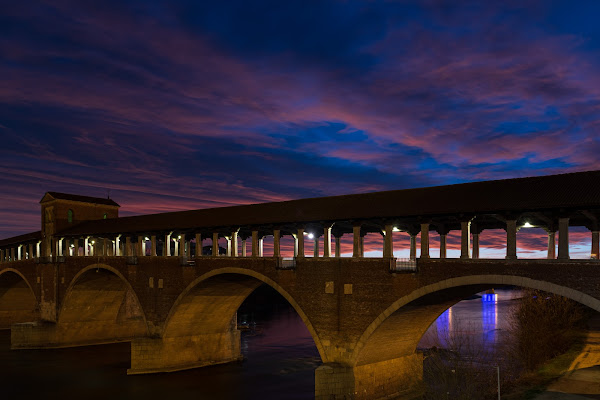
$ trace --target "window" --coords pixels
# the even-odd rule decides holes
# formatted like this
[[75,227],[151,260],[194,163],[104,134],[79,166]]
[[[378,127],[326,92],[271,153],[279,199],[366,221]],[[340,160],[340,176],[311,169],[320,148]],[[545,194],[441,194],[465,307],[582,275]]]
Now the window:
[[103,218],[103,219],[107,219],[108,215],[107,217],[107,213],[104,213]]
[[68,211],[68,223],[72,223],[73,221],[73,211],[74,210],[70,209]]

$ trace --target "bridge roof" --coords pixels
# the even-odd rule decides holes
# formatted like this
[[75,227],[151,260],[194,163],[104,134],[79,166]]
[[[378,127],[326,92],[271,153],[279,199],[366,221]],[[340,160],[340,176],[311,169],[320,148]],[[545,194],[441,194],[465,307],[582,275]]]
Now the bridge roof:
[[[47,192],[40,201],[40,203],[51,200],[67,200],[72,201],[89,203],[106,205],[120,207],[115,201],[109,198],[102,198],[86,196],[54,192]],[[50,199],[46,199],[49,195]]]
[[279,202],[174,212],[84,222],[62,232],[64,236],[145,232],[178,231],[208,228],[271,225],[333,221],[406,218],[431,218],[453,216],[459,217],[478,214],[505,214],[539,211],[551,211],[555,214],[580,210],[600,210],[600,170],[575,173],[468,183],[431,187],[295,200]]
[[24,244],[28,242],[36,242],[42,239],[41,231],[37,231],[35,232],[29,233],[9,238],[0,240],[0,247],[4,247],[13,245],[18,244]]

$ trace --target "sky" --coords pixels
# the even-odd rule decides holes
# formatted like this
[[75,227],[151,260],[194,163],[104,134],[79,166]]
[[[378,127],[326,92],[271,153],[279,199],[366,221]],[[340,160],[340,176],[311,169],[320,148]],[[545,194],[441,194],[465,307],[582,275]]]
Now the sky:
[[[47,190],[111,198],[120,203],[122,216],[476,181],[600,169],[600,23],[599,1],[440,1],[191,1],[16,1],[0,0],[0,211],[0,239],[40,229],[39,201]],[[544,232],[519,232],[520,256],[542,256],[546,240]],[[482,256],[503,253],[505,232],[483,232]],[[571,235],[574,254],[589,258],[589,232],[575,229]],[[380,247],[381,237],[367,240],[367,252]]]

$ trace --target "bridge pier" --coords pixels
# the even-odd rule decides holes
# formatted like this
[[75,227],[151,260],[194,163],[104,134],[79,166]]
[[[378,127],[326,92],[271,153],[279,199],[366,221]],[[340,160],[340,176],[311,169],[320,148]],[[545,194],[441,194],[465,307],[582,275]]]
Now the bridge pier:
[[40,321],[21,323],[11,325],[11,349],[36,349],[70,347],[130,341],[135,337],[140,337],[147,334],[145,324],[142,320],[131,320],[117,324],[101,321],[58,323]]
[[315,370],[315,400],[350,399],[355,400],[367,399],[371,400],[393,398],[399,396],[415,396],[421,392],[421,384],[423,376],[423,358],[421,353],[415,354],[393,359],[353,367],[340,364],[330,363],[324,364]]
[[131,343],[131,368],[126,372],[130,374],[142,374],[162,372],[170,372],[242,360],[241,349],[241,332],[234,327],[226,332],[177,337],[157,338],[142,338],[134,339]]

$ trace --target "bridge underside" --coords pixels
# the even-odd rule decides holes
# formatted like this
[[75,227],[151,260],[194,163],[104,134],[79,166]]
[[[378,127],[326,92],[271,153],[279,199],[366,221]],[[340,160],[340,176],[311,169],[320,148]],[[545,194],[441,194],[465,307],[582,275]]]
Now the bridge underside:
[[140,306],[134,294],[125,282],[113,273],[104,269],[93,269],[83,273],[67,294],[57,323],[45,322],[31,322],[13,325],[11,335],[11,347],[16,348],[40,348],[65,347],[127,341],[147,335],[147,329]]
[[469,285],[461,287],[445,289],[422,297],[405,305],[386,318],[370,336],[358,353],[353,366],[334,363],[327,363],[317,369],[315,376],[316,399],[379,399],[418,395],[421,389],[423,366],[422,354],[416,352],[417,346],[427,329],[443,312],[456,303],[477,293],[498,285]]
[[36,299],[32,291],[23,278],[16,273],[8,271],[0,275],[0,329],[10,329],[11,324],[31,321],[35,321],[39,319],[39,312]]
[[137,339],[132,342],[130,374],[136,374],[174,371],[234,361],[242,359],[240,346],[241,338],[237,325],[237,311],[242,303],[262,282],[252,277],[236,275],[221,275],[201,282],[188,292],[183,294],[174,308],[165,327],[162,337]]

